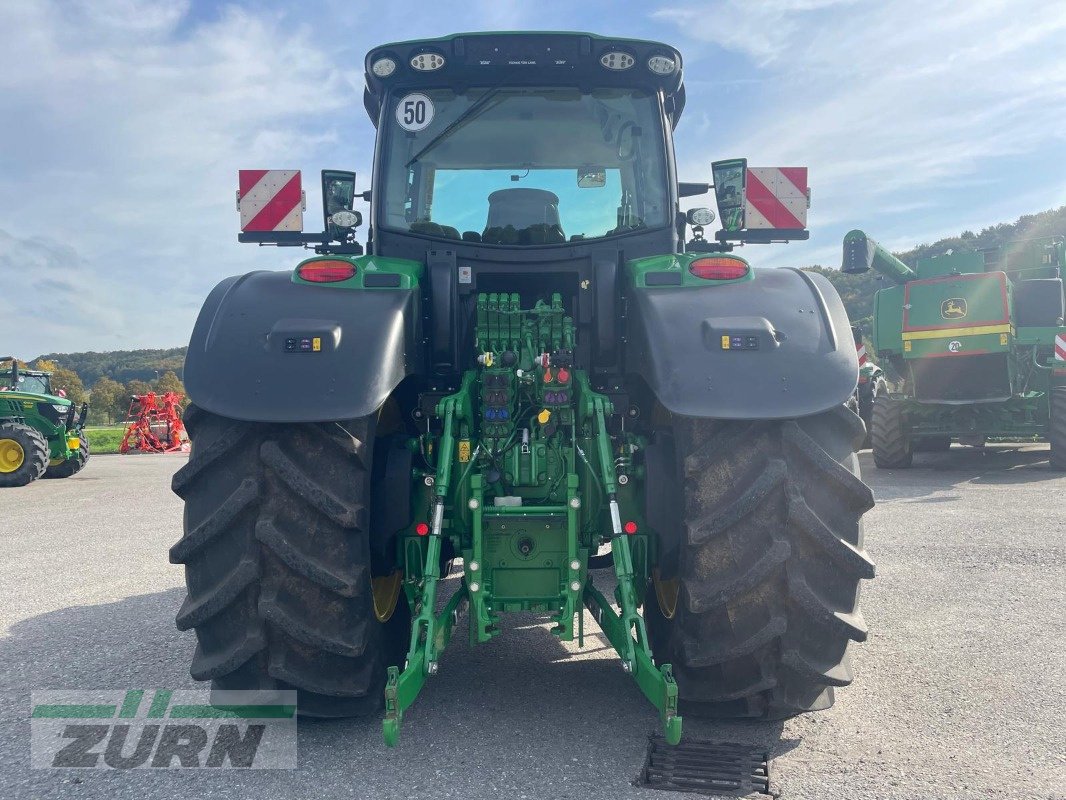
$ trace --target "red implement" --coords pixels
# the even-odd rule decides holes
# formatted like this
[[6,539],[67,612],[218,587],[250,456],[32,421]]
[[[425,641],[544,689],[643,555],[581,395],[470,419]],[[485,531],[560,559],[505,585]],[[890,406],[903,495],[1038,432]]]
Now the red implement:
[[120,452],[124,454],[132,452],[153,453],[186,452],[190,449],[179,409],[183,396],[170,391],[160,395],[150,392],[144,395],[132,396]]

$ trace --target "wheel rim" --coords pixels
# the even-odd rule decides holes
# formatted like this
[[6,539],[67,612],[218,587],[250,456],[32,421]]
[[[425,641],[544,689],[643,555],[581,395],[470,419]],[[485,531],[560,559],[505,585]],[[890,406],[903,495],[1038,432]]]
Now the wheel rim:
[[667,580],[661,579],[657,568],[653,573],[653,582],[660,611],[667,620],[671,619],[675,616],[679,591],[679,580],[675,578]]
[[17,441],[10,439],[0,439],[0,473],[8,474],[16,471],[25,463],[25,453],[22,447]]
[[398,569],[392,575],[372,578],[372,591],[375,616],[380,623],[387,622],[392,616],[396,608],[402,582],[402,572]]

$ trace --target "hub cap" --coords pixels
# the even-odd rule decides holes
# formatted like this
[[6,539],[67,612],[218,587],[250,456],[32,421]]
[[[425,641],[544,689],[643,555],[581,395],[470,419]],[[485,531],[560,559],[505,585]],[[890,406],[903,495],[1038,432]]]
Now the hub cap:
[[383,623],[388,621],[394,613],[399,596],[402,580],[402,572],[398,570],[391,575],[372,578],[372,587],[374,610],[377,620]]
[[12,473],[19,469],[23,464],[25,460],[25,454],[23,448],[17,441],[10,439],[0,439],[0,473]]
[[667,580],[661,579],[657,568],[653,573],[653,579],[655,591],[659,607],[664,617],[669,620],[675,616],[679,590],[679,582],[677,578]]

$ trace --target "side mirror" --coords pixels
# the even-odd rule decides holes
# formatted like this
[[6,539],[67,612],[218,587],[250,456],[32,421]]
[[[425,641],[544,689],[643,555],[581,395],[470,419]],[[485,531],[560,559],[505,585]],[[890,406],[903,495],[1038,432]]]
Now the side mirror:
[[350,231],[360,225],[362,221],[361,214],[353,209],[355,194],[355,186],[356,176],[354,172],[335,170],[323,170],[321,176],[324,222],[324,228],[330,240],[337,241],[345,241]]
[[717,204],[723,227],[726,231],[738,231],[744,228],[744,210],[745,180],[747,169],[746,159],[731,160],[715,162],[712,166],[713,183]]

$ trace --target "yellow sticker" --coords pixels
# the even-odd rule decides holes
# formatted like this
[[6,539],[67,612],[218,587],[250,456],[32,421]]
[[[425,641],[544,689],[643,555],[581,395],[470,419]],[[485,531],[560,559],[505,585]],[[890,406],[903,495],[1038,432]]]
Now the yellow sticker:
[[730,335],[726,334],[727,335],[722,335],[721,340],[721,345],[722,349],[729,350],[730,348]]
[[312,340],[312,348],[313,352],[321,352],[321,337],[314,337]]
[[468,440],[460,440],[458,443],[458,455],[460,463],[465,463],[469,462],[471,455],[471,442]]
[[912,350],[912,342],[908,340],[904,342],[904,348],[905,352],[911,352]]
[[1004,333],[1000,335],[1000,344],[1005,346],[1009,344],[1009,339],[1008,334]]

